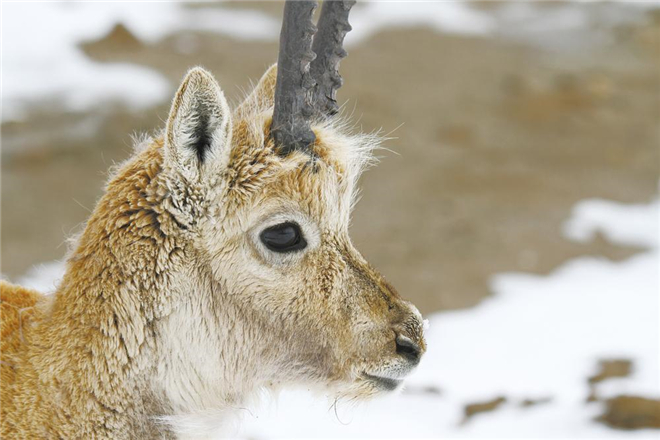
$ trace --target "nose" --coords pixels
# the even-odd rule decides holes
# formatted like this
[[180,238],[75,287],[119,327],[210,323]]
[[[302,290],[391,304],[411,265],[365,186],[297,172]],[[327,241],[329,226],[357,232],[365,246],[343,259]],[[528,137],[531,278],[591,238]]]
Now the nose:
[[407,359],[407,360],[416,365],[419,361],[423,350],[421,346],[410,338],[398,332],[395,339],[396,345],[396,353]]

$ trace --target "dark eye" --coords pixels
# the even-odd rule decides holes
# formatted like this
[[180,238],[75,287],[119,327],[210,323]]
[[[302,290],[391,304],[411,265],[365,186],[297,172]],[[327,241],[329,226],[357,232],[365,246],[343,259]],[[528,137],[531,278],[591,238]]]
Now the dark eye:
[[300,228],[297,224],[287,222],[267,228],[259,235],[262,242],[269,250],[280,253],[285,253],[303,249],[307,244],[301,232]]

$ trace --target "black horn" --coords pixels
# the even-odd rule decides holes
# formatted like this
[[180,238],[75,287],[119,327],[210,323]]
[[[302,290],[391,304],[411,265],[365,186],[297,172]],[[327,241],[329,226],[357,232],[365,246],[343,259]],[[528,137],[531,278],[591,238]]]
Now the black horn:
[[345,36],[351,29],[348,19],[350,10],[355,3],[355,0],[326,0],[323,4],[318,24],[318,31],[314,39],[312,49],[317,58],[311,62],[310,70],[312,77],[316,84],[313,97],[316,114],[325,117],[335,115],[338,111],[338,106],[336,100],[336,91],[344,84],[339,72],[339,62],[348,54],[343,48],[343,41]]
[[302,0],[289,0],[285,2],[278,60],[277,82],[275,89],[273,118],[271,128],[271,135],[281,154],[285,155],[294,150],[308,151],[315,140],[315,136],[309,125],[313,118],[323,118],[337,114],[336,91],[342,84],[342,79],[338,72],[340,60],[347,55],[343,47],[344,36],[352,29],[348,22],[348,17],[351,7],[355,4],[355,0],[326,0],[323,5],[317,28],[311,20],[318,1]]
[[315,140],[315,136],[310,127],[310,121],[314,114],[313,100],[312,96],[315,83],[310,73],[310,64],[316,56],[312,50],[312,40],[317,28],[312,21],[312,15],[317,6],[317,1],[301,0],[285,2],[279,50],[277,80],[274,98],[274,110],[271,128],[271,136],[280,150],[281,154],[285,155],[294,150],[308,150]]

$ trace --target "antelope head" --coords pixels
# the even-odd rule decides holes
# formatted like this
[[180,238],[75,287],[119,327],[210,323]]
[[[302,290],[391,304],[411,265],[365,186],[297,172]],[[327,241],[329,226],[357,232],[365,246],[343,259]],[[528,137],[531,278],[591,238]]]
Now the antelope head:
[[[232,112],[213,76],[198,67],[189,72],[174,99],[163,143],[163,168],[167,177],[168,208],[185,240],[191,263],[181,266],[189,281],[180,286],[185,299],[158,330],[167,334],[158,380],[176,406],[202,405],[203,397],[221,391],[225,399],[238,401],[248,387],[275,387],[294,383],[321,389],[335,396],[365,397],[398,388],[406,375],[416,366],[425,350],[421,315],[357,252],[349,237],[350,214],[356,198],[356,183],[379,140],[375,135],[349,133],[346,124],[337,119],[336,91],[342,83],[338,70],[344,36],[349,31],[348,16],[353,1],[325,1],[317,27],[311,22],[316,1],[286,1],[277,66],[271,67],[244,101]],[[183,374],[187,383],[177,383]]]

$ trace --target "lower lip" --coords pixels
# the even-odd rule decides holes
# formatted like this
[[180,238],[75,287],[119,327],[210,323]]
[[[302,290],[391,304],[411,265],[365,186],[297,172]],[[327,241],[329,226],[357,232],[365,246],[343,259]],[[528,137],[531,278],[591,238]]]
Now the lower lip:
[[402,381],[400,380],[393,379],[376,376],[365,373],[364,375],[367,379],[376,384],[381,388],[390,391],[394,390],[400,385]]

